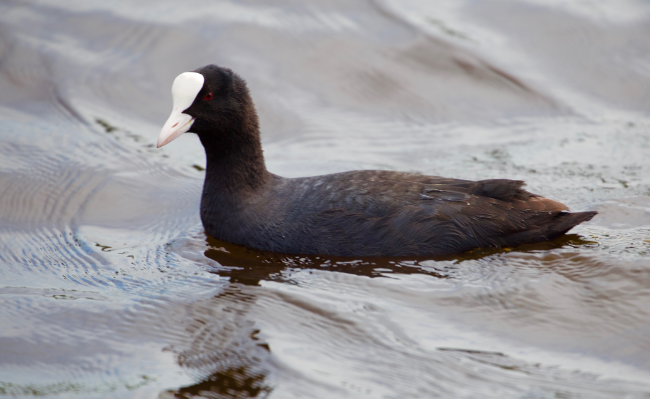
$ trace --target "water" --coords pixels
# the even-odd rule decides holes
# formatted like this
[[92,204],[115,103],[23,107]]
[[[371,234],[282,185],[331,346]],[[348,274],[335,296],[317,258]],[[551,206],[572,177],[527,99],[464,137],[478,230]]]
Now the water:
[[[0,396],[67,398],[333,398],[650,398],[650,41],[650,5],[644,1],[400,1],[299,3],[285,0],[263,2],[191,1],[181,3],[154,1],[3,2],[0,15]],[[348,259],[259,253],[205,237],[197,211],[206,161],[196,136],[186,135],[162,149],[154,149],[157,136],[171,109],[170,87],[175,75],[211,63],[229,66],[247,80],[260,115],[267,166],[283,176],[306,176],[356,169],[404,170],[466,179],[509,178],[526,180],[531,191],[564,202],[575,210],[598,210],[600,215],[558,241],[505,250],[478,251],[444,259]]]

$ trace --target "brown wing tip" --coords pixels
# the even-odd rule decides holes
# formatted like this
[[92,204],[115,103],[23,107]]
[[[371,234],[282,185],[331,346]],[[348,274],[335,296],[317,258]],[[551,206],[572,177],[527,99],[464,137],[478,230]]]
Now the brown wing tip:
[[515,208],[523,210],[529,210],[541,212],[548,212],[557,213],[562,212],[569,211],[569,208],[565,205],[557,201],[552,200],[541,196],[536,196],[533,194],[530,198],[523,200],[516,200],[512,202]]

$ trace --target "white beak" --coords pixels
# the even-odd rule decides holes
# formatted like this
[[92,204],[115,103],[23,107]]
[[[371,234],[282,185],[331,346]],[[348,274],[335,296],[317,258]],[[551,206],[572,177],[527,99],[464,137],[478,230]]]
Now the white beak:
[[167,144],[189,130],[195,119],[189,115],[182,112],[175,108],[174,108],[170,116],[164,125],[158,138],[157,147],[159,148]]
[[204,76],[195,72],[185,72],[176,77],[172,86],[173,109],[171,114],[162,129],[157,142],[157,147],[159,148],[169,143],[190,129],[195,120],[191,115],[182,113],[189,108],[193,103],[204,84]]

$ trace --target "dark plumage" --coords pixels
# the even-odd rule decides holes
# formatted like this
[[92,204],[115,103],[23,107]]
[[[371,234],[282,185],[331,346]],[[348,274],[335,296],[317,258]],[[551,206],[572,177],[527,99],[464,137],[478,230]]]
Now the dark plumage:
[[[374,255],[445,255],[458,253],[479,247],[507,247],[553,239],[563,234],[576,225],[592,218],[597,212],[568,213],[565,205],[522,190],[523,182],[499,179],[471,181],[386,171],[356,171],[305,178],[284,178],[268,172],[265,167],[256,112],[244,80],[230,70],[212,64],[194,71],[203,76],[203,85],[189,90],[189,98],[198,90],[190,107],[180,110],[191,126],[190,131],[198,134],[207,154],[207,169],[201,204],[201,218],[207,234],[224,241],[259,249],[285,253],[353,256]],[[159,146],[166,144],[173,132],[182,128],[172,126],[173,112],[159,139]],[[186,85],[180,75],[173,89],[181,92]],[[189,77],[201,80],[201,76],[189,73]]]

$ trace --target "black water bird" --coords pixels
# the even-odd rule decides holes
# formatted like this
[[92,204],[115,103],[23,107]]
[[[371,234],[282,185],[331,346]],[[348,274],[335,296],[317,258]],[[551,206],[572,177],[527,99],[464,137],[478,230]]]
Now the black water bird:
[[206,233],[218,239],[245,246],[274,252],[350,256],[383,256],[450,255],[481,247],[508,247],[554,239],[578,224],[591,219],[597,212],[568,213],[566,205],[523,190],[524,182],[502,179],[472,181],[389,171],[355,171],[305,178],[284,178],[268,172],[265,166],[256,111],[244,80],[229,69],[209,65],[196,70],[179,75],[172,84],[173,110],[162,130],[157,143],[160,148],[187,131],[197,133],[208,157],[200,213]]

